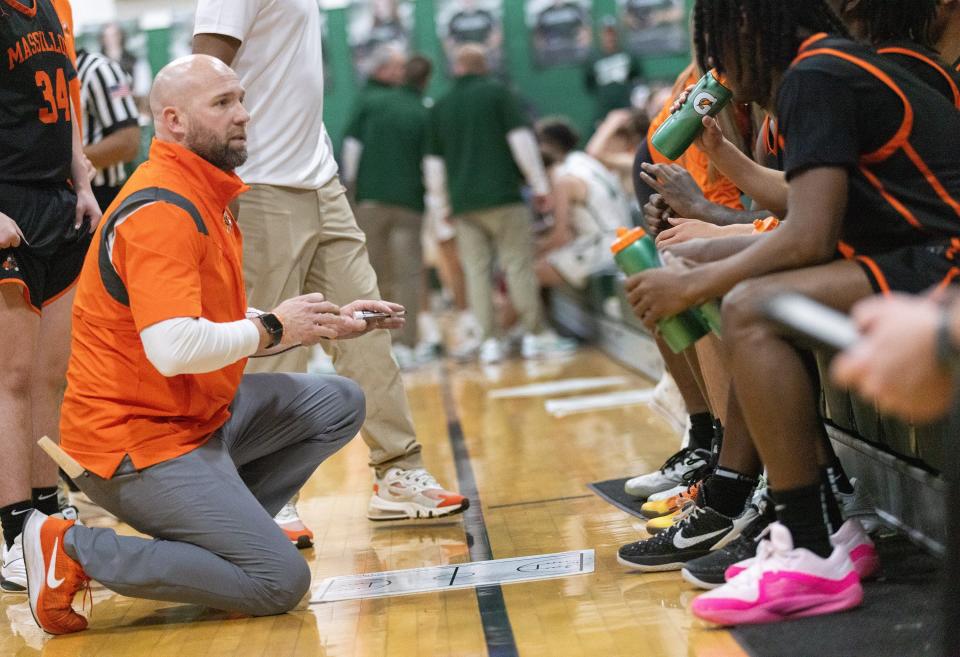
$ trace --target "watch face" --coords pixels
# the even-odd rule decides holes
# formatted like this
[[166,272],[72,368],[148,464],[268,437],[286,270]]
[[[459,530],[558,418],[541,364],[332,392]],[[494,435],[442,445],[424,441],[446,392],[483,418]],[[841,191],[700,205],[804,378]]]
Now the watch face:
[[265,328],[271,335],[283,332],[283,327],[280,321],[275,315],[268,313],[260,316],[260,320]]
[[283,335],[283,326],[279,319],[273,313],[267,313],[259,316],[259,320],[270,337],[270,341],[266,348],[272,348],[276,346],[281,342]]

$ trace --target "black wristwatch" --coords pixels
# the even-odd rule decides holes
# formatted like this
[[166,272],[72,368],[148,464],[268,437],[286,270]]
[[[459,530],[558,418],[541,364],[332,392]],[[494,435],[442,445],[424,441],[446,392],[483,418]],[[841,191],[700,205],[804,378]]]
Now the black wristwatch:
[[258,316],[259,320],[271,339],[265,348],[269,349],[278,346],[282,340],[284,330],[283,325],[277,316],[271,313],[265,313]]
[[945,305],[941,310],[937,328],[936,341],[936,355],[938,363],[942,368],[951,372],[955,372],[960,371],[960,350],[954,342],[951,329],[951,321],[952,309]]

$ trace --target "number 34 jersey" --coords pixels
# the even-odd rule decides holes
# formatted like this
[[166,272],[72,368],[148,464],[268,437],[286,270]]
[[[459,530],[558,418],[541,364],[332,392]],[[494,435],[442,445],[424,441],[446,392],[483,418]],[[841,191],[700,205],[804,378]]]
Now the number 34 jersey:
[[65,183],[70,175],[73,127],[68,82],[77,76],[69,57],[61,22],[49,0],[0,0],[0,182],[28,185],[57,185]]

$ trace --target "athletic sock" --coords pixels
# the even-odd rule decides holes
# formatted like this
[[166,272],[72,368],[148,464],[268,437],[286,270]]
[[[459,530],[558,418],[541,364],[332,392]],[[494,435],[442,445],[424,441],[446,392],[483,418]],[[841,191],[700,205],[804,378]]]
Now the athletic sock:
[[840,528],[843,523],[843,517],[838,503],[833,479],[828,467],[821,469],[821,482],[826,491],[829,493],[826,497],[824,505],[829,533],[834,533]]
[[50,487],[32,488],[32,500],[34,508],[47,515],[52,515],[59,512],[58,489],[55,485],[54,487]]
[[771,498],[774,502],[778,520],[791,531],[795,548],[804,548],[824,558],[828,558],[833,551],[830,543],[826,509],[827,499],[833,497],[831,492],[820,482],[808,486],[786,490],[770,490]]
[[742,512],[757,483],[756,479],[730,469],[718,466],[711,475],[705,479],[698,497],[698,504],[712,509],[728,517],[738,517]]
[[690,422],[689,439],[689,448],[694,449],[701,449],[709,451],[714,437],[713,416],[708,412],[692,414],[689,417]]
[[849,495],[853,493],[853,487],[852,483],[847,476],[839,460],[834,455],[832,463],[823,468],[829,479],[830,486],[835,493],[841,493]]
[[0,508],[0,524],[2,524],[3,536],[6,544],[8,548],[12,546],[15,538],[22,533],[25,520],[30,511],[33,507],[32,501],[28,499]]
[[718,464],[724,436],[724,427],[719,419],[714,419],[713,434],[711,445],[711,463],[715,466]]

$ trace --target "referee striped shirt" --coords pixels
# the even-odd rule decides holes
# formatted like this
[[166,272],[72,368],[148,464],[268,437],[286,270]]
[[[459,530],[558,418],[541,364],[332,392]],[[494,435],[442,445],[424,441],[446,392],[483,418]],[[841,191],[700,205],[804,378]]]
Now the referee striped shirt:
[[[81,95],[83,107],[83,131],[85,145],[98,143],[119,129],[138,124],[139,114],[132,95],[131,81],[118,64],[104,55],[80,50],[77,55],[78,74],[81,81]],[[122,162],[98,171],[93,183],[94,187],[121,187],[127,177]]]

